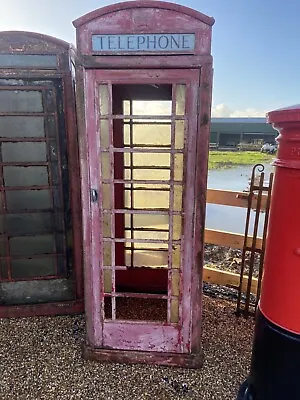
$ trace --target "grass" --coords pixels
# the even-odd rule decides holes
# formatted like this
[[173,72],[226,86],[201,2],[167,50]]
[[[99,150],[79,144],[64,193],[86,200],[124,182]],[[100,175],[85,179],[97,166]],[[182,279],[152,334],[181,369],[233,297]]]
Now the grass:
[[209,169],[217,169],[230,168],[241,165],[254,165],[258,163],[270,163],[275,157],[274,153],[273,155],[264,153],[252,151],[244,151],[240,152],[236,151],[210,151],[209,156]]

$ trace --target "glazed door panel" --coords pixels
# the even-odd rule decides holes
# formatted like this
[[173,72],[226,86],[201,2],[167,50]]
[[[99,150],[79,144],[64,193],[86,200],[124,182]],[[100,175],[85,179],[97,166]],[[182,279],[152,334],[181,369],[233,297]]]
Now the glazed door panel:
[[94,314],[92,340],[95,346],[127,350],[145,350],[188,353],[190,349],[191,302],[190,298],[194,210],[195,186],[197,114],[200,72],[196,70],[175,70],[86,71],[87,96],[86,100],[90,187],[90,226],[92,249],[91,259],[92,305]]
[[0,248],[0,305],[33,304],[74,299],[73,284],[69,278],[71,272],[66,240],[70,222],[69,189],[62,96],[62,89],[57,80],[44,80],[0,79],[0,86],[0,218],[1,225]]

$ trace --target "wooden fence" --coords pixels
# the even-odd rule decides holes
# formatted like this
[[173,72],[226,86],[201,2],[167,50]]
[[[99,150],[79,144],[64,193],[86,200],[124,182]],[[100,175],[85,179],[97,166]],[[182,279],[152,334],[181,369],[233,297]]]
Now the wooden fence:
[[[241,207],[247,209],[248,205],[248,199],[249,193],[245,192],[241,192],[215,189],[208,189],[207,194],[207,203],[229,206]],[[236,249],[243,249],[245,235],[241,234],[217,230],[205,229],[205,243],[222,246],[227,246]],[[204,281],[225,286],[238,287],[240,282],[240,274],[238,274],[214,268],[204,267],[204,273],[203,277]],[[257,278],[252,278],[251,288],[251,292],[255,294],[257,290],[258,281]],[[267,204],[267,195],[263,195],[261,201],[260,207],[261,211],[265,211]],[[262,237],[256,237],[255,246],[258,249],[262,249]],[[247,277],[244,277],[243,282],[243,289],[245,289],[248,281]],[[252,205],[255,210],[255,208],[257,199],[254,194]],[[252,237],[248,235],[249,247],[252,243]]]

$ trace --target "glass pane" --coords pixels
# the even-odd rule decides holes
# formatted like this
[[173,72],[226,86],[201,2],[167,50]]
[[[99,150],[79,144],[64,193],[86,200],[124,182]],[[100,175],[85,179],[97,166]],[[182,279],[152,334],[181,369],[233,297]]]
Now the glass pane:
[[[158,242],[156,243],[134,243],[134,249],[138,250],[149,251],[155,250],[159,250],[163,251],[168,250],[168,243],[164,243]],[[132,244],[128,242],[127,247],[128,247]],[[156,239],[152,237],[151,237],[151,239]]]
[[[161,153],[134,153],[133,156],[133,165],[136,166],[157,166],[155,167],[165,166],[170,167],[170,154],[166,153],[167,154]],[[130,165],[130,162],[129,153],[125,155],[125,165]]]
[[16,260],[12,259],[11,264],[12,278],[14,279],[29,278],[47,276],[56,274],[55,261],[54,257],[48,257],[46,258],[22,259],[18,259]]
[[[136,228],[140,227],[145,228],[145,227],[150,228],[169,229],[169,219],[168,215],[161,215],[137,214],[133,214],[133,224],[135,228]],[[130,216],[129,214],[125,214],[125,221],[126,227],[130,227]]]
[[158,116],[171,115],[172,106],[172,102],[168,100],[155,101],[149,100],[151,101],[145,101],[135,100],[132,102],[133,110],[133,115],[149,115]]
[[[138,145],[151,147],[152,146],[166,146],[170,147],[171,143],[171,128],[170,124],[133,124],[132,129],[132,143],[138,148]],[[124,144],[129,146],[130,142],[130,126],[125,124],[124,129]]]
[[173,245],[172,260],[172,267],[175,268],[180,268],[181,264],[181,250],[180,252],[181,246],[179,245]]
[[14,237],[10,238],[9,242],[10,246],[10,252],[12,256],[24,256],[54,253],[55,251],[55,243],[53,235],[42,235],[40,236],[34,236]]
[[42,95],[41,91],[25,90],[21,90],[0,90],[0,112],[43,112]]
[[176,185],[174,187],[174,211],[181,211],[182,209],[182,192],[183,194],[182,186]]
[[172,275],[171,290],[171,294],[174,296],[179,296],[180,290],[180,276],[178,272],[174,271],[173,270]]
[[[141,250],[135,249],[133,256],[133,266],[138,267],[152,267],[154,268],[159,267],[163,267],[167,268],[168,264],[168,250],[150,250],[152,249],[145,250]],[[131,254],[130,250],[126,250],[126,265],[131,267]],[[156,247],[158,247],[157,245],[156,243]]]
[[8,210],[19,210],[42,209],[47,209],[52,208],[51,195],[49,190],[22,190],[12,191],[6,190],[6,198]]
[[17,54],[0,54],[0,66],[3,67],[13,68],[16,67],[40,67],[57,68],[57,57],[54,55],[39,55]]
[[102,207],[105,209],[109,209],[112,207],[111,196],[111,185],[109,184],[102,184]]
[[22,167],[7,166],[3,167],[4,177],[5,186],[23,186],[48,185],[48,176],[47,167],[38,166]]
[[[137,190],[139,191],[134,191],[133,198],[133,205],[135,209],[152,208],[150,209],[165,208],[169,208],[169,192],[165,191]],[[125,207],[130,207],[130,200],[126,195],[125,202]],[[130,196],[130,191],[126,193]]]
[[[134,169],[133,172],[133,179],[136,180],[169,180],[170,178],[170,169],[150,169],[144,168],[142,169]],[[130,170],[128,169],[126,170],[125,171],[125,179],[130,179]]]
[[99,85],[99,97],[100,107],[99,107],[101,116],[102,115],[105,115],[109,114],[109,89],[108,85],[104,84],[103,85]]
[[40,116],[34,117],[36,116],[0,116],[0,137],[14,138],[19,137],[45,137],[44,124],[44,117]]
[[185,85],[176,85],[176,115],[184,115],[185,113],[185,99],[186,89]]
[[109,242],[104,242],[103,245],[103,265],[106,266],[110,266],[112,265],[111,254],[111,243]]
[[[153,231],[145,231],[135,230],[133,233],[135,239],[149,239],[164,240],[168,240],[169,232]],[[126,237],[129,237],[131,232],[129,231],[127,231],[128,236],[126,234]],[[140,245],[144,246],[145,245],[144,243],[140,244]],[[156,247],[158,247],[157,243],[156,245],[155,243]]]
[[178,299],[174,298],[172,299],[171,300],[171,309],[170,322],[173,323],[178,323],[179,321],[179,303]]
[[175,149],[183,149],[184,147],[185,129],[185,121],[181,120],[177,121],[175,121]]
[[182,229],[182,217],[179,215],[174,215],[173,218],[173,240],[179,240],[181,239]]
[[102,148],[108,148],[110,144],[109,124],[109,120],[105,119],[101,119],[103,120],[100,120],[100,144]]
[[104,292],[107,293],[111,293],[112,291],[112,271],[110,270],[105,270],[103,271],[104,277]]
[[183,180],[183,154],[175,154],[174,159],[174,180],[181,181]]
[[54,218],[52,213],[36,213],[32,214],[6,214],[6,233],[11,236],[16,235],[24,235],[22,234],[35,235],[41,233],[53,232],[54,228]]
[[109,153],[103,152],[101,154],[101,171],[102,179],[110,179],[110,160]]
[[2,156],[3,162],[42,162],[47,160],[46,153],[46,142],[35,142],[37,143],[29,142],[20,142],[18,143],[2,143]]
[[103,237],[107,237],[107,238],[111,237],[111,215],[109,214],[103,214],[103,226],[102,224],[103,232]]
[[126,115],[130,115],[130,101],[126,100],[124,101],[123,102],[123,114]]

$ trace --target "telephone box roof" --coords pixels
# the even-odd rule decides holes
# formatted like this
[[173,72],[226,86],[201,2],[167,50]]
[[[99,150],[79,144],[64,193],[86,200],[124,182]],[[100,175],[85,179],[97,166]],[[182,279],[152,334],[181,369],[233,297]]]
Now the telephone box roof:
[[134,8],[157,8],[169,10],[176,11],[182,14],[186,14],[194,18],[199,20],[208,25],[212,26],[215,22],[214,18],[208,16],[198,11],[191,9],[191,8],[173,3],[151,0],[144,0],[140,1],[131,1],[118,3],[103,7],[86,14],[83,16],[73,21],[73,25],[77,28],[87,23],[92,20],[100,17],[107,14],[122,10]]
[[[14,38],[17,40],[21,40],[24,42],[27,40],[36,40],[41,41],[41,40],[45,42],[52,43],[53,45],[67,49],[69,49],[70,45],[69,43],[65,41],[52,36],[34,32],[24,31],[0,31],[0,39],[1,41],[5,41],[9,39],[11,40]],[[9,45],[8,41],[7,44]]]

